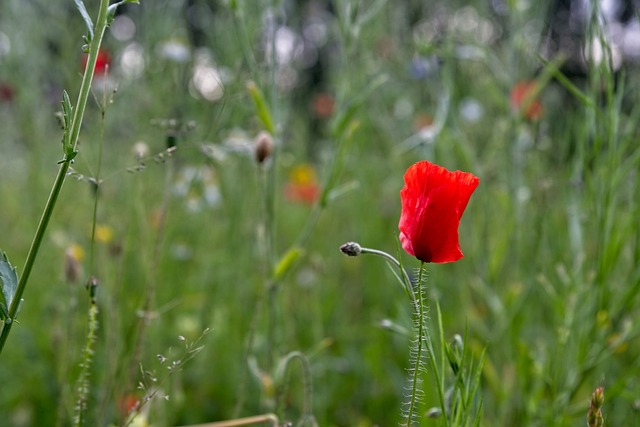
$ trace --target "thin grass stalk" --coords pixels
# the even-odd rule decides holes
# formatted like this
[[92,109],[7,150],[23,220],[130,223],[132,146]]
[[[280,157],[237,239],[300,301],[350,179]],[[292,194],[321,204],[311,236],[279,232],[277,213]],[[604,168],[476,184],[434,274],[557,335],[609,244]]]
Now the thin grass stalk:
[[159,266],[166,225],[166,219],[171,192],[170,190],[173,177],[174,162],[171,162],[168,166],[165,176],[165,186],[160,208],[159,223],[157,228],[149,270],[151,273],[139,319],[138,331],[134,348],[134,354],[131,366],[131,374],[130,378],[135,378],[134,374],[141,362],[144,343],[144,338],[151,316],[151,310],[155,300],[156,290],[158,282],[158,276]]
[[[103,89],[103,96],[102,103],[99,104],[101,116],[100,139],[98,147],[98,158],[95,175],[94,175],[92,183],[94,186],[94,200],[92,217],[91,242],[89,256],[89,275],[94,277],[95,245],[95,237],[97,222],[99,198],[101,187],[101,174],[102,164],[105,133],[105,120],[107,105],[107,81],[105,77],[105,83]],[[105,76],[106,78],[108,75],[108,67]]]
[[88,321],[88,331],[81,366],[81,371],[78,382],[78,400],[76,406],[76,415],[73,423],[77,427],[84,425],[84,413],[86,410],[88,396],[90,389],[89,378],[93,357],[98,325],[98,308],[94,296],[96,282],[94,278],[96,276],[95,269],[95,238],[101,182],[100,177],[102,162],[104,142],[105,120],[107,101],[106,80],[103,90],[103,102],[100,106],[101,114],[101,123],[98,162],[92,184],[94,185],[94,200],[92,216],[92,224],[90,248],[89,269],[89,274],[90,280],[87,284],[91,297]]

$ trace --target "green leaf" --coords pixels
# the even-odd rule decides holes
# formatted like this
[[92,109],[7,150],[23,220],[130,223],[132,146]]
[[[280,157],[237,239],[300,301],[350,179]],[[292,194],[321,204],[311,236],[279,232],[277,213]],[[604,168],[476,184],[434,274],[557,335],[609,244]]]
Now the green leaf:
[[93,38],[94,32],[94,25],[90,17],[82,0],[74,0],[75,4],[83,18],[88,29],[89,34],[91,38]]
[[255,105],[257,112],[258,116],[262,122],[266,129],[270,134],[275,135],[275,128],[269,108],[262,92],[258,86],[253,81],[249,81],[246,85],[248,91]]
[[72,126],[72,116],[73,108],[68,94],[65,89],[63,92],[62,106],[63,112],[63,126],[64,130],[62,142],[63,146],[63,153],[67,154],[73,150],[70,140],[70,130]]
[[274,280],[278,281],[289,271],[295,262],[303,253],[303,249],[299,247],[295,246],[287,251],[280,259],[274,269],[273,276]]
[[0,284],[2,291],[0,294],[0,316],[4,319],[9,319],[9,315],[8,310],[14,297],[18,284],[18,279],[15,267],[11,265],[7,257],[6,253],[2,252],[2,257],[0,257]]
[[140,4],[139,0],[122,0],[118,2],[110,5],[107,10],[107,26],[110,26],[112,24],[115,17],[115,14],[119,6],[128,3],[136,4]]

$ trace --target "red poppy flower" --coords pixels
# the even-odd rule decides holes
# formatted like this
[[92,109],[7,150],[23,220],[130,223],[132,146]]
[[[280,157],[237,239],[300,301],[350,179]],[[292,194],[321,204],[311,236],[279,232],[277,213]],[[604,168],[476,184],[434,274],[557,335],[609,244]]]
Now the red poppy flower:
[[423,262],[444,263],[457,261],[463,257],[459,244],[458,228],[461,217],[473,192],[479,184],[479,178],[470,173],[458,171],[453,172],[427,161],[421,161],[411,166],[404,175],[405,185],[401,191],[402,211],[399,223],[400,239],[403,249]]
[[536,82],[518,82],[512,89],[510,95],[510,104],[513,109],[522,113],[526,119],[534,121],[539,119],[542,115],[543,110],[541,102],[535,98],[531,98],[531,96],[536,89]]

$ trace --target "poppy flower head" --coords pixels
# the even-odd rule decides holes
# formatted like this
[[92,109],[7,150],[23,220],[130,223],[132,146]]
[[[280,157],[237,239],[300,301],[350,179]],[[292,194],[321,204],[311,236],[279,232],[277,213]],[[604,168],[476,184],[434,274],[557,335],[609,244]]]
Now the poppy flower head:
[[445,168],[427,161],[421,161],[411,166],[404,175],[405,184],[401,191],[402,212],[399,223],[400,239],[403,249],[423,262],[444,263],[457,261],[463,257],[459,244],[458,225],[473,192],[479,184],[479,178],[470,173],[460,171],[450,172]]

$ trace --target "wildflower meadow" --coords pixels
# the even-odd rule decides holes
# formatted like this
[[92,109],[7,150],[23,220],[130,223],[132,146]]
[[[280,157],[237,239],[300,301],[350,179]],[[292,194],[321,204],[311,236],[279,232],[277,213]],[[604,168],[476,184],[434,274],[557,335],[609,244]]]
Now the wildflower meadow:
[[209,427],[254,426],[634,426],[640,418],[640,15],[635,2],[626,1],[216,0],[2,0],[0,14],[0,426]]

